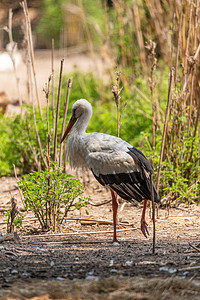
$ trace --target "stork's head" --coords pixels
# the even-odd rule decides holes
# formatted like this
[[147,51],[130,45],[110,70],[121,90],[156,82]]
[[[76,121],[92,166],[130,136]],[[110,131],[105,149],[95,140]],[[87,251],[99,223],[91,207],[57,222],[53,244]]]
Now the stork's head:
[[69,122],[66,130],[61,140],[61,144],[70,132],[72,128],[78,119],[80,120],[80,127],[81,125],[82,129],[86,129],[86,128],[91,117],[93,112],[91,104],[85,99],[82,99],[78,100],[73,104],[71,114],[71,118]]

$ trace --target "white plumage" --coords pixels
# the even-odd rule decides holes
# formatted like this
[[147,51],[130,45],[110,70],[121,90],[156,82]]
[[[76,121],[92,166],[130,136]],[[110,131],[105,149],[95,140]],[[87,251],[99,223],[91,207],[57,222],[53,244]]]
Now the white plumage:
[[[93,113],[91,104],[86,99],[80,99],[75,102],[72,108],[72,115],[64,135],[63,136],[61,142],[63,141],[68,134],[70,132],[67,142],[67,157],[72,168],[90,169],[93,173],[95,177],[102,185],[110,187],[113,200],[113,216],[116,217],[117,203],[113,191],[114,191],[124,199],[130,202],[134,199],[140,202],[143,200],[151,199],[150,186],[150,176],[153,172],[152,166],[143,154],[143,153],[122,139],[117,137],[101,133],[86,133],[86,129]],[[146,204],[145,202],[141,224],[141,229],[145,236],[148,234],[147,225],[144,219]],[[154,199],[156,202],[160,202],[160,198],[153,185],[154,193]],[[116,239],[116,231],[114,234],[114,242]],[[114,224],[117,222],[114,219]]]
[[13,71],[14,69],[13,62],[11,58],[11,54],[12,52],[12,57],[14,61],[16,69],[19,66],[22,60],[22,57],[20,53],[18,52],[17,47],[18,46],[14,46],[13,51],[12,49],[12,45],[10,42],[6,47],[7,52],[0,52],[0,72],[9,71]]

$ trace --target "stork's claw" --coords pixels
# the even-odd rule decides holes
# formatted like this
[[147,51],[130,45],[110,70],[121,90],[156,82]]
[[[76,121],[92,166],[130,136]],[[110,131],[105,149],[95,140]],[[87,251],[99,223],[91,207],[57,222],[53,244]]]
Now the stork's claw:
[[147,237],[149,234],[147,226],[148,227],[147,221],[146,223],[145,219],[142,218],[141,221],[141,230],[144,236],[147,238]]

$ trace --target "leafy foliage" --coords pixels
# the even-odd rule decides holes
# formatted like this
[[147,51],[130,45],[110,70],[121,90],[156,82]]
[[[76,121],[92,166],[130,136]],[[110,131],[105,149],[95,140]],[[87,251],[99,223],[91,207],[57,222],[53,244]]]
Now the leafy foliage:
[[35,217],[38,219],[43,230],[52,228],[54,231],[59,229],[69,211],[75,210],[87,205],[90,197],[82,197],[83,191],[83,187],[79,180],[74,179],[71,175],[68,175],[62,172],[61,168],[56,167],[56,168],[50,170],[46,170],[39,172],[35,171],[29,174],[25,175],[23,179],[18,182],[19,187],[22,189],[25,200],[25,210],[29,209],[34,212]]
[[[173,155],[165,155],[165,158],[162,163],[162,166],[160,182],[160,195],[162,198],[166,196],[168,200],[176,200],[178,199],[188,203],[189,204],[198,203],[200,199],[200,166],[198,162],[199,160],[199,148],[198,133],[194,138],[185,136],[184,143],[179,144],[176,149],[173,149]],[[161,135],[158,139],[155,150],[152,150],[148,143],[148,139],[144,138],[145,144],[146,154],[151,160],[154,167],[154,177],[156,180],[157,174],[157,167],[159,163],[159,159],[161,144]],[[191,150],[191,147],[193,144],[193,162],[183,159],[185,153],[190,156]],[[185,145],[188,145],[187,149],[185,149]]]

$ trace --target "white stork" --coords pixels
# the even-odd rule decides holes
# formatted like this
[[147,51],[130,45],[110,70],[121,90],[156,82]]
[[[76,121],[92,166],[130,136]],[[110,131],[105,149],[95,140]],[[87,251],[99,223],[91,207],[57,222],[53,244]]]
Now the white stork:
[[[75,168],[90,169],[99,183],[110,188],[112,197],[113,219],[114,229],[113,242],[117,241],[116,230],[116,220],[118,205],[115,194],[115,192],[122,198],[130,202],[134,199],[140,202],[144,199],[144,205],[141,220],[141,230],[146,238],[149,234],[146,221],[145,220],[145,213],[147,201],[151,199],[150,174],[153,174],[153,168],[142,152],[120,138],[106,134],[100,133],[86,133],[86,129],[91,118],[93,112],[91,104],[86,99],[80,99],[75,102],[72,108],[72,115],[65,132],[61,140],[61,144],[69,133],[69,136],[67,142],[67,155],[71,168]],[[153,185],[154,195],[154,201],[160,203],[160,198],[154,186]]]

